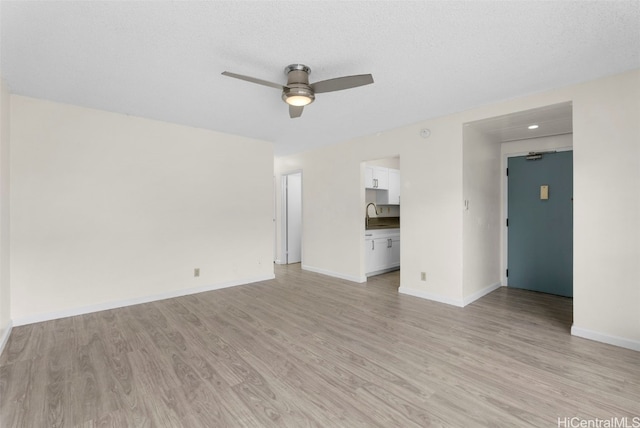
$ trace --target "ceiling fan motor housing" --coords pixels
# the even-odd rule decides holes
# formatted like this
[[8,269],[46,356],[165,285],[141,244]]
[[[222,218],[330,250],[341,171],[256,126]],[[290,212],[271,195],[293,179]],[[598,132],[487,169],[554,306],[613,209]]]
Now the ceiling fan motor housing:
[[287,86],[283,89],[282,98],[288,104],[301,106],[311,104],[315,99],[315,94],[309,84],[309,75],[311,71],[309,67],[302,64],[293,64],[285,67],[285,73],[287,76]]

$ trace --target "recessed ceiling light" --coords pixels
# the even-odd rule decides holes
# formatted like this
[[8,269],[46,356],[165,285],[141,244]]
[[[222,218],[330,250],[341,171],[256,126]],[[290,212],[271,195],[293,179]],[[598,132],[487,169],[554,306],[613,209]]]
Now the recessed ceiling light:
[[528,126],[528,129],[532,130],[535,129],[536,129],[540,126],[536,124]]

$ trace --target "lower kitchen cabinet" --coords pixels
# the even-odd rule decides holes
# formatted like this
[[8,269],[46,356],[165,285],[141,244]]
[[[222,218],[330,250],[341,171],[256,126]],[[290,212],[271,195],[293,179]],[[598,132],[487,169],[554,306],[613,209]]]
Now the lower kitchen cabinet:
[[394,238],[390,238],[389,256],[390,262],[390,266],[399,268],[400,264],[400,235]]
[[397,229],[393,229],[391,233],[387,230],[377,230],[365,232],[365,271],[367,276],[370,276],[389,271],[398,269],[400,266],[400,235]]

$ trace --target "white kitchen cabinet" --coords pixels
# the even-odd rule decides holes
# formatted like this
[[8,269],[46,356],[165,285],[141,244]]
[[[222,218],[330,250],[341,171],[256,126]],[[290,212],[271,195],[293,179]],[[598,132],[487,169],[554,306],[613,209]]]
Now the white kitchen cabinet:
[[400,266],[400,237],[398,234],[397,236],[389,239],[391,240],[389,250],[389,266],[394,268]]
[[373,176],[373,167],[367,166],[365,166],[365,188],[369,189],[373,189],[375,184]]
[[400,171],[396,169],[388,169],[388,190],[382,191],[377,192],[376,199],[376,203],[379,205],[400,205],[400,192],[401,188],[400,179]]
[[367,230],[365,234],[365,274],[369,276],[398,269],[400,265],[400,235],[398,229]]
[[365,188],[383,190],[387,190],[389,185],[389,169],[387,168],[375,166],[365,166]]
[[395,169],[389,169],[389,175],[388,198],[388,205],[400,205],[400,194],[401,190],[400,175],[400,171]]
[[367,240],[367,252],[368,256],[367,263],[367,272],[374,272],[386,269],[388,264],[387,256],[387,252],[388,240],[384,238],[378,238],[378,239]]

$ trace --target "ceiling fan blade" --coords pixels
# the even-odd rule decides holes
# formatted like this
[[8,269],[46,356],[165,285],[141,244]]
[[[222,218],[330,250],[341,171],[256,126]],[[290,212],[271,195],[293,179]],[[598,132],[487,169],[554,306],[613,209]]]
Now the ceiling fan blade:
[[336,91],[358,87],[374,83],[373,78],[371,74],[364,74],[360,75],[355,75],[336,78],[313,83],[311,86],[315,93],[323,93]]
[[290,118],[297,118],[301,116],[304,108],[303,106],[295,106],[291,105],[290,104],[289,109]]
[[248,76],[238,74],[225,71],[220,74],[234,78],[247,81],[253,83],[259,84],[261,85],[270,87],[281,90],[284,90],[285,86],[279,84]]

